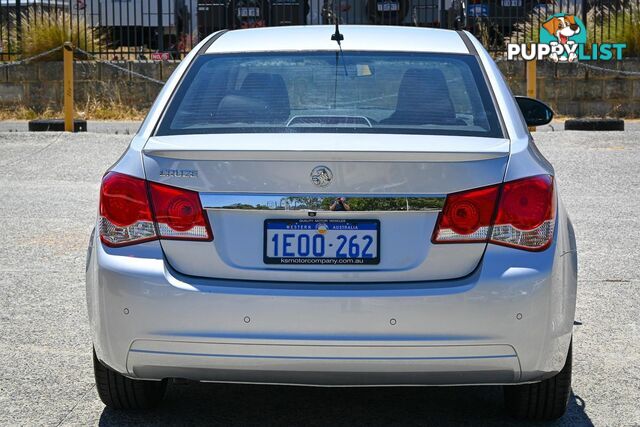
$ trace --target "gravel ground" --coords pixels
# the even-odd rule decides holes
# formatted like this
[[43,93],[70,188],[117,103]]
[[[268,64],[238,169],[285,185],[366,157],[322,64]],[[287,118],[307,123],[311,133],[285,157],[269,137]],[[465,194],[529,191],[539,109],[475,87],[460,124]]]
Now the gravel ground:
[[[225,386],[191,383],[171,384],[163,407],[157,411],[123,414],[105,409],[98,399],[92,377],[91,350],[85,304],[84,271],[86,245],[94,219],[101,175],[122,153],[130,136],[92,133],[70,135],[15,133],[0,133],[0,251],[0,425],[153,424],[278,425],[500,425],[512,423],[503,413],[500,387],[337,389],[253,386]],[[580,272],[579,295],[574,343],[574,394],[568,414],[554,425],[640,425],[640,291],[640,229],[636,213],[640,210],[640,130],[615,133],[563,132],[556,128],[535,135],[542,152],[554,163],[561,192],[571,214],[578,237]],[[105,129],[129,129],[136,124]]]

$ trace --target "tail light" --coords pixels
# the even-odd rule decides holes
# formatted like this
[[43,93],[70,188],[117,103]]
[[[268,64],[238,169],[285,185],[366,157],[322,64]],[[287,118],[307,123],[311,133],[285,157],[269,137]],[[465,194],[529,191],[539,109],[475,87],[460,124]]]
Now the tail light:
[[487,242],[529,250],[543,250],[551,243],[554,231],[555,203],[553,177],[546,175],[541,175],[508,182],[498,185],[452,194],[447,197],[444,208],[438,219],[432,240],[435,243]]
[[148,202],[146,182],[140,179],[116,173],[108,173],[103,179],[101,187],[100,200],[100,236],[102,241],[109,246],[117,246],[148,241],[156,238],[156,231],[150,207]]
[[486,241],[489,235],[499,191],[499,186],[493,186],[449,195],[446,200],[443,210],[439,218],[434,237],[434,242],[445,243]]
[[545,249],[551,242],[553,237],[555,220],[555,200],[553,178],[547,175],[543,175],[504,183],[492,233],[491,242],[524,249],[535,250]]
[[210,240],[211,236],[209,225],[200,203],[199,197],[197,192],[190,191],[154,183],[149,183],[151,198],[159,235],[161,238],[174,239],[203,240]]
[[100,217],[99,224],[101,241],[109,246],[123,246],[158,239],[211,240],[212,233],[196,192],[148,182],[142,179],[110,171],[102,180],[100,197]]

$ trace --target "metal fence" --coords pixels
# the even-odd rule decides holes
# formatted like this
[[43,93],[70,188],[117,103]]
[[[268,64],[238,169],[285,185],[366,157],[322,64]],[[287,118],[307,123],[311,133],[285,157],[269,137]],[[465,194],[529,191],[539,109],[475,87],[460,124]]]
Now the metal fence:
[[[550,15],[561,12],[577,16],[586,23],[589,43],[637,41],[640,45],[640,0],[317,0],[0,0],[0,60],[17,60],[29,48],[33,54],[33,45],[46,44],[42,39],[69,38],[84,50],[102,59],[179,59],[205,36],[217,30],[288,25],[330,24],[337,20],[343,24],[400,25],[467,29],[473,32],[491,52],[498,54],[504,51],[506,43],[524,43],[537,41],[540,26]],[[54,40],[59,44],[65,40]]]

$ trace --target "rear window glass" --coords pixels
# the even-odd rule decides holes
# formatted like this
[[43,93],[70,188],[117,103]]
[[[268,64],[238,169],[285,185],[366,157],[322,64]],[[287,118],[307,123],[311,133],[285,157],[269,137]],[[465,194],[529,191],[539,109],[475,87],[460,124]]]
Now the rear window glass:
[[196,59],[172,100],[158,130],[158,135],[175,135],[213,133],[278,132],[334,132],[385,133],[503,137],[494,105],[475,56],[454,54],[346,52],[251,53],[216,55],[203,55]]

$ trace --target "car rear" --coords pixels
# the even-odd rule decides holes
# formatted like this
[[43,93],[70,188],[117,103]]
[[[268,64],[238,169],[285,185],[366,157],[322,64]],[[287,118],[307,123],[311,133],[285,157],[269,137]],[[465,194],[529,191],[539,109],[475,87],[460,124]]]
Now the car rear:
[[[206,381],[331,385],[367,385],[524,383],[543,379],[562,370],[570,337],[575,289],[565,283],[575,266],[568,253],[567,218],[558,199],[552,168],[540,161],[505,99],[472,42],[455,31],[446,36],[462,52],[377,50],[348,47],[348,31],[343,45],[296,51],[237,51],[220,42],[192,60],[162,111],[160,120],[134,157],[138,167],[122,161],[103,177],[99,217],[88,267],[89,300],[97,358],[116,371],[138,379],[188,378]],[[250,31],[239,34],[238,41],[250,37]]]

